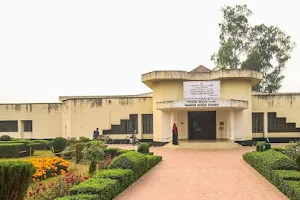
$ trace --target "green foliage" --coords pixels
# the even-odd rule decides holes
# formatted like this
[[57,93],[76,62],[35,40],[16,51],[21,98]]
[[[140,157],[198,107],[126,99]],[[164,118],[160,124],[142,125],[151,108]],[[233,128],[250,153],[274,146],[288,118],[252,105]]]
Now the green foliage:
[[80,143],[76,143],[75,146],[75,150],[76,150],[75,154],[76,158],[76,162],[77,164],[83,159],[83,155],[82,151],[86,145],[84,142],[78,142]]
[[[108,170],[103,170],[99,172],[91,178],[70,189],[69,192],[70,196],[59,199],[62,200],[72,200],[77,198],[77,195],[91,195],[89,194],[97,195],[98,199],[111,200],[125,189],[131,184],[138,178],[145,173],[152,167],[156,164],[162,160],[161,156],[145,155],[135,151],[128,151],[119,156],[115,157]],[[110,152],[115,153],[116,149],[111,149],[106,152],[108,156]],[[85,199],[94,198],[90,197]]]
[[51,143],[52,148],[53,146],[54,153],[61,153],[59,152],[63,151],[67,144],[67,140],[65,138],[61,137],[56,137]]
[[122,149],[116,148],[107,148],[103,150],[105,151],[104,152],[107,157],[108,154],[111,158],[112,159],[118,155],[118,151]]
[[215,69],[247,69],[262,72],[263,74],[263,80],[257,85],[253,89],[257,91],[273,93],[278,91],[281,87],[281,83],[284,78],[282,72],[287,62],[290,58],[290,55],[295,46],[290,37],[277,27],[273,26],[266,26],[265,24],[253,25],[255,26],[250,25],[248,19],[252,14],[251,10],[245,5],[237,5],[234,7],[226,6],[221,9],[223,16],[223,20],[219,25],[220,29],[220,33],[219,37],[220,41],[220,47],[217,53],[213,54],[211,58],[217,67]]
[[300,154],[297,154],[296,159],[295,160],[298,166],[298,169],[300,169]]
[[135,177],[138,178],[144,174],[147,170],[147,160],[146,156],[141,153],[133,151],[131,151],[126,153],[125,153],[113,159],[113,160],[109,166],[109,169],[129,169],[133,171],[134,171]]
[[0,195],[1,199],[14,200],[22,200],[26,194],[26,192],[31,182],[33,174],[34,174],[36,170],[32,164],[28,162],[22,161],[0,161]]
[[89,170],[89,174],[93,175],[94,174],[96,170],[96,166],[98,162],[104,160],[105,156],[105,154],[103,150],[103,147],[96,142],[98,141],[94,141],[97,143],[91,143],[88,147],[83,149],[82,154],[83,152],[83,158],[87,160],[91,161]]
[[87,147],[92,147],[96,146],[103,149],[107,147],[107,145],[102,141],[98,141],[92,140],[94,141],[91,141],[87,143]]
[[80,136],[79,138],[79,142],[83,142],[86,143],[92,141],[90,139],[84,136]]
[[50,141],[44,140],[30,140],[29,143],[31,144],[35,144],[34,147],[35,145],[35,150],[48,150],[50,147]]
[[69,159],[69,160],[75,157],[76,154],[75,145],[70,145],[72,146],[67,146],[60,154],[63,159]]
[[88,180],[81,183],[79,185],[75,186],[69,190],[70,195],[87,194],[94,194],[99,196],[99,199],[104,200],[110,200],[114,198],[120,191],[120,185],[118,181],[116,180],[105,178],[101,178],[93,177]]
[[290,158],[294,160],[296,160],[296,156],[300,153],[300,143],[298,142],[296,143],[295,143],[285,146],[285,149],[284,154],[288,156]]
[[93,194],[77,194],[79,195],[75,195],[63,197],[58,199],[59,200],[98,200],[101,198],[97,195]]
[[272,149],[283,154],[285,154],[285,149],[281,147],[272,147]]
[[116,180],[118,180],[120,184],[122,190],[126,189],[130,184],[134,182],[134,173],[132,170],[122,169],[112,169],[108,170],[103,170],[96,174],[95,177],[102,178],[108,178]]
[[117,156],[121,155],[128,152],[135,151],[135,150],[121,149],[117,151]]
[[[296,171],[298,167],[296,163],[292,160],[283,154],[278,152],[271,149],[263,152],[255,152],[245,153],[243,156],[244,160],[250,164],[254,168],[291,199],[295,200],[300,198],[300,194],[299,185],[300,172]],[[298,183],[298,184],[295,184],[295,180]]]
[[149,153],[149,146],[150,148],[149,143],[140,143],[138,146],[137,151],[141,153],[145,154]]
[[259,141],[258,143],[257,141],[256,147],[256,151],[262,152],[263,150],[264,152],[264,147],[266,144],[266,142],[264,141]]
[[10,141],[11,139],[12,138],[8,135],[3,135],[0,137],[0,141]]
[[13,158],[29,156],[30,154],[30,149],[27,144],[21,143],[1,143],[0,146],[0,158]]

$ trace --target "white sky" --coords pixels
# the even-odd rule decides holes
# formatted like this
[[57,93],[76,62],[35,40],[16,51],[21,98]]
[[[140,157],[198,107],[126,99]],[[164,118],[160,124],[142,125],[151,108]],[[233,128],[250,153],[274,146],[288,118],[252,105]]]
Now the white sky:
[[141,82],[141,74],[155,70],[184,70],[189,71],[201,64],[212,69],[214,65],[210,58],[211,54],[217,51],[219,30],[218,25],[222,18],[220,9],[222,5],[247,4],[253,13],[251,22],[278,26],[293,38],[298,45],[295,49],[285,71],[285,78],[281,92],[300,92],[299,68],[300,58],[300,30],[298,24],[300,17],[298,2],[293,0],[277,1],[235,1],[231,0],[215,1],[191,1],[161,0],[143,1],[139,0],[99,1],[54,0],[48,1],[34,0],[1,0],[0,8],[0,103],[43,102],[58,102],[58,96],[71,95],[99,95],[136,94],[152,91]]

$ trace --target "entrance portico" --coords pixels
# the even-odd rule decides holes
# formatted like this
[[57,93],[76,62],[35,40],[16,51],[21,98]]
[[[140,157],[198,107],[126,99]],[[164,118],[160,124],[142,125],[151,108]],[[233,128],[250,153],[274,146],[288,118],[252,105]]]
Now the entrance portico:
[[226,70],[212,71],[202,66],[200,66],[190,72],[182,71],[155,71],[142,75],[142,81],[153,90],[153,140],[161,142],[170,142],[172,139],[172,125],[176,122],[179,134],[179,139],[191,140],[206,139],[214,140],[225,139],[235,141],[245,141],[252,140],[252,96],[251,92],[253,85],[255,85],[262,79],[262,74],[258,72],[243,70]]
[[241,125],[239,130],[239,124],[242,124],[242,118],[240,118],[244,110],[248,108],[248,102],[240,100],[231,100],[222,99],[218,100],[197,100],[175,101],[156,102],[156,109],[162,112],[162,129],[167,131],[163,132],[163,141],[170,141],[171,137],[171,131],[166,130],[176,122],[179,130],[179,139],[192,140],[232,140],[238,136],[239,131],[243,131]]

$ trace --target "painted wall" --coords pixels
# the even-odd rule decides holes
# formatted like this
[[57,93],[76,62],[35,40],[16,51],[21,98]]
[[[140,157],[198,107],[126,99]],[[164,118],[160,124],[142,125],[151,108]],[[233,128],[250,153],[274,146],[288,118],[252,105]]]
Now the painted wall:
[[[129,114],[138,114],[138,138],[142,137],[142,117],[141,114],[152,114],[152,97],[130,97],[126,98],[93,98],[77,99],[63,100],[63,113],[62,120],[63,134],[67,137],[77,137],[83,136],[87,137],[92,138],[94,129],[98,127],[101,135],[103,130],[111,129],[111,125],[118,125],[121,123],[120,119],[129,119]],[[125,134],[109,134],[109,137],[116,139],[125,139]],[[143,138],[152,138],[151,135],[145,135]]]
[[[13,120],[18,120],[18,132],[8,133],[10,132],[0,132],[0,136],[1,135],[7,134],[13,137],[20,138],[26,138],[47,139],[54,138],[58,136],[62,136],[61,123],[62,122],[61,105],[60,103],[48,103],[50,104],[44,103],[46,104],[0,104],[0,121]],[[32,120],[32,132],[23,132],[21,120]]]
[[276,112],[278,117],[285,117],[288,124],[289,123],[296,123],[297,128],[300,128],[300,94],[294,93],[281,93],[277,94],[254,94],[252,97],[252,102],[253,112],[264,112],[264,133],[257,133],[252,135],[255,137],[300,137],[300,133],[296,132],[290,132],[272,133],[268,133],[267,128],[268,123],[267,118],[267,112]]

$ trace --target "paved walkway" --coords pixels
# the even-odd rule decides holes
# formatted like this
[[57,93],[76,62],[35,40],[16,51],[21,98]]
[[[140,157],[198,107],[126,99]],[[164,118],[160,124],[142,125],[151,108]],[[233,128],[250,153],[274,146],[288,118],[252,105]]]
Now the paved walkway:
[[150,150],[157,154],[163,156],[163,161],[158,164],[123,192],[114,199],[117,200],[134,200],[138,199],[145,200],[231,200],[255,200],[259,199],[268,200],[288,200],[288,198],[280,192],[271,184],[246,163],[242,160],[242,154],[253,149],[250,147],[245,147],[236,150],[210,151],[184,150],[176,150],[159,147],[154,147]]

